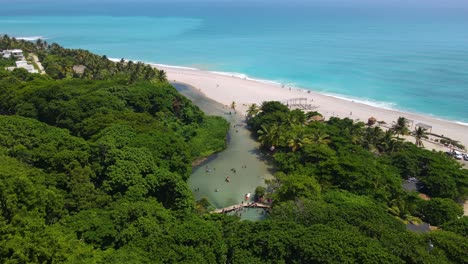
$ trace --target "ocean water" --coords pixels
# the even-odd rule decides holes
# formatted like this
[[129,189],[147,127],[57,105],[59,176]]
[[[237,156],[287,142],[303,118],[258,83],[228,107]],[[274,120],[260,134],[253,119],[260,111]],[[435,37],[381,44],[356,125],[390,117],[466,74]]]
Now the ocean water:
[[428,5],[426,1],[418,0],[410,5],[386,5],[359,3],[335,0],[334,4],[312,1],[307,2],[226,0],[174,1],[88,1],[32,1],[28,0],[8,1],[0,0],[0,33],[31,39],[42,37],[67,47],[87,49],[112,58],[125,58],[170,65],[177,65],[213,71],[244,74],[252,78],[274,81],[283,84],[362,101],[383,107],[415,112],[461,122],[468,123],[468,3],[453,0],[446,2],[457,5],[444,5],[440,0],[437,6]]

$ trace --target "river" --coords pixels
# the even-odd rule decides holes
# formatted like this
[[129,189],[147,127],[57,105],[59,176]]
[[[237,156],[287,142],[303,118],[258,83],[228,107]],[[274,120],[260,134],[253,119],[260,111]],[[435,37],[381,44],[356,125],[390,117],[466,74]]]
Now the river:
[[[272,179],[273,167],[259,150],[259,144],[252,137],[250,132],[245,125],[245,117],[240,113],[235,114],[232,109],[206,97],[196,89],[188,85],[177,83],[171,83],[178,91],[189,99],[208,115],[215,115],[224,117],[231,125],[228,135],[228,145],[226,149],[219,153],[213,155],[204,162],[193,168],[192,174],[189,179],[188,183],[193,192],[195,199],[207,198],[212,205],[217,208],[223,208],[232,205],[241,203],[247,193],[252,193],[251,198],[253,198],[256,186],[262,186],[266,187],[265,179]],[[258,220],[264,218],[263,210],[259,209],[243,209],[241,219],[246,220]],[[225,181],[228,176],[230,177],[230,182]]]

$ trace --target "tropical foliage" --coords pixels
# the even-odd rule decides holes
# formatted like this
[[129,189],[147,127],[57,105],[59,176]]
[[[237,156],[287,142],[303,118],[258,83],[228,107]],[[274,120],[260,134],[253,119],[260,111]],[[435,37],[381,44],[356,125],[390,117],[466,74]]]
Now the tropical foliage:
[[410,122],[404,117],[399,117],[392,127],[392,131],[396,133],[395,134],[404,136],[409,134],[408,122]]
[[[455,222],[463,213],[461,206],[457,202],[466,199],[468,192],[468,170],[462,168],[460,164],[442,153],[427,151],[409,142],[405,142],[396,135],[407,135],[407,121],[401,117],[392,129],[384,131],[379,127],[371,127],[346,119],[332,118],[325,122],[303,122],[298,116],[297,110],[291,111],[277,102],[265,102],[257,115],[248,120],[249,125],[276,165],[276,180],[269,182],[269,192],[265,195],[275,200],[269,221],[293,222],[301,226],[317,228],[322,225],[340,230],[354,230],[354,237],[376,238],[379,242],[379,246],[391,251],[389,256],[398,256],[393,261],[398,262],[413,263],[438,261],[443,262],[466,262],[466,253],[460,253],[466,249],[466,230]],[[447,231],[436,231],[428,235],[409,233],[404,224],[419,218],[433,225],[446,226]],[[402,183],[413,176],[421,182],[420,191],[432,197],[431,201],[423,201],[415,192],[403,190]],[[434,241],[438,237],[435,247],[438,253],[427,251],[428,240]],[[445,238],[451,237],[461,243],[450,249],[454,245]],[[332,256],[327,255],[327,261],[334,262]],[[275,146],[275,152],[268,151],[271,145]],[[309,262],[319,261],[315,257],[310,257]],[[387,262],[384,251],[381,262]],[[352,258],[359,263],[366,260]],[[424,138],[425,133],[421,133],[419,138]]]
[[421,127],[416,127],[413,134],[415,138],[415,145],[420,147],[424,147],[423,141],[421,140],[429,138],[428,137],[426,131],[427,130]]

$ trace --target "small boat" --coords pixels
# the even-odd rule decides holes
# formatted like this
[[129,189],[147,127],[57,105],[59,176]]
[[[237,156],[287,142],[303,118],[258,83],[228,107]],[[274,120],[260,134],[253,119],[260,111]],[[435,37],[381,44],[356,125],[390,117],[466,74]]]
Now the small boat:
[[251,193],[250,192],[245,195],[245,199],[246,201],[250,199]]
[[230,181],[230,176],[226,176],[225,181],[229,183]]

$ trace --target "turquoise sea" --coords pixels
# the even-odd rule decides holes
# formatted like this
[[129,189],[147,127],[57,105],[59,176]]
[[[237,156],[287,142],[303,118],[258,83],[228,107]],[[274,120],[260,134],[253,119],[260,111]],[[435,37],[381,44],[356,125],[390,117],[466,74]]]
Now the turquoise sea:
[[234,1],[224,0],[176,1],[120,0],[42,1],[20,0],[10,1],[0,0],[0,34],[33,39],[39,36],[67,47],[87,49],[112,58],[125,58],[163,64],[192,67],[208,70],[244,74],[252,78],[274,81],[284,84],[349,98],[384,107],[427,114],[468,124],[468,2],[449,1],[447,6],[436,1],[426,1],[418,0],[411,4],[402,4],[412,1],[396,1],[396,5],[367,2],[337,0],[324,2],[308,1]]

